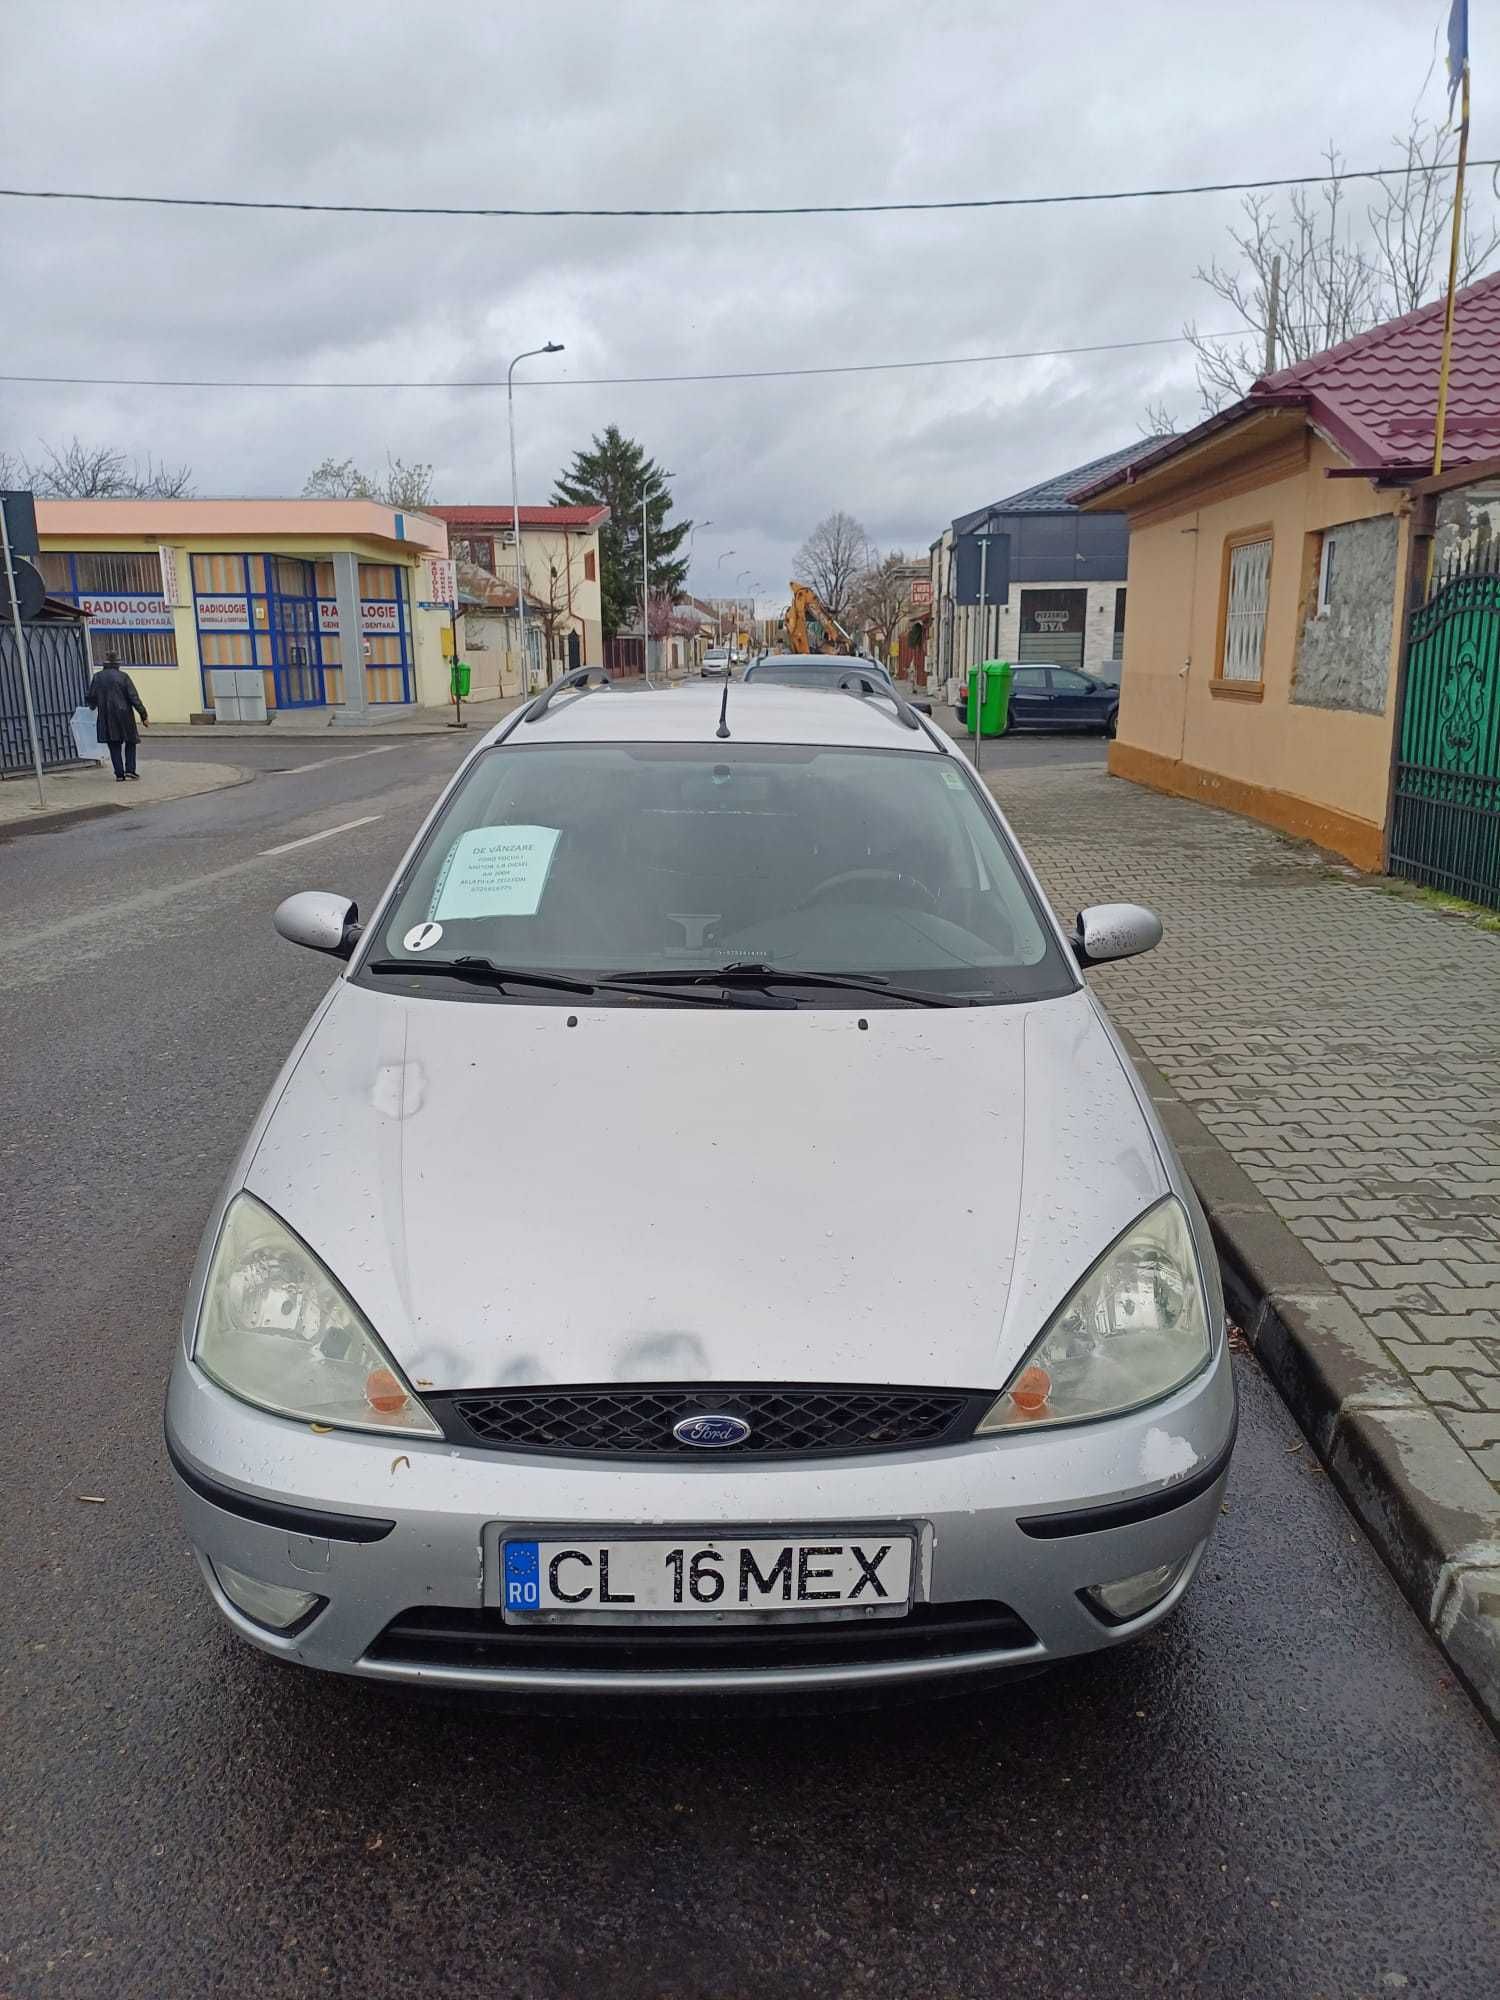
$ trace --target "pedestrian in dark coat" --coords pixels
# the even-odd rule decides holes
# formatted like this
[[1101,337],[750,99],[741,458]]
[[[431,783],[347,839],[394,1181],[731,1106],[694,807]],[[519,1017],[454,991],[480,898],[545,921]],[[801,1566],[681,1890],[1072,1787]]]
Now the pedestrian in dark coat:
[[85,696],[86,705],[97,715],[97,742],[108,747],[116,781],[137,780],[136,765],[139,733],[136,717],[143,726],[148,725],[148,715],[131,678],[119,665],[117,652],[111,651],[105,655],[105,664],[90,683]]

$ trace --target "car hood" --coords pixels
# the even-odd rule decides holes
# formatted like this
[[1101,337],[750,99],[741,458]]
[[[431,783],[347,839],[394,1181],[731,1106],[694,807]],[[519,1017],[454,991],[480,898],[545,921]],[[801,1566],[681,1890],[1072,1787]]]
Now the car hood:
[[1071,1287],[1121,1230],[1169,1186],[1131,1082],[1087,992],[1020,1006],[930,1009],[569,1008],[399,998],[342,982],[271,1115],[245,1183],[305,1239],[350,1293],[414,1383],[439,1390],[553,1383],[842,1382],[999,1389]]

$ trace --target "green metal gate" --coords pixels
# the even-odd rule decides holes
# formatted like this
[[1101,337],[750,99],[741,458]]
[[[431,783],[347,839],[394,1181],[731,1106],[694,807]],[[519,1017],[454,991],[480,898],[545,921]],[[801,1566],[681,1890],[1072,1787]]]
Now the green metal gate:
[[1447,571],[1411,618],[1392,817],[1390,872],[1464,898],[1500,909],[1500,564],[1494,544]]

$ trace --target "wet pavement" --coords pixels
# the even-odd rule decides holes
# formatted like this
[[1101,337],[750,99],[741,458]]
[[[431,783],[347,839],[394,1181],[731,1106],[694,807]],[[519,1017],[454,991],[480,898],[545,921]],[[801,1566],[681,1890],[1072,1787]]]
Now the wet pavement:
[[[7,1057],[7,1116],[0,1134],[0,1386],[0,1996],[411,1994],[825,1995],[1244,1996],[1490,1996],[1500,1989],[1500,1753],[1247,1357],[1237,1358],[1244,1416],[1227,1509],[1197,1585],[1176,1617],[1136,1648],[978,1696],[844,1717],[536,1720],[288,1670],[244,1648],[218,1625],[179,1534],[160,1442],[159,1403],[188,1269],[215,1187],[329,969],[273,937],[269,910],[296,886],[337,887],[371,900],[457,750],[432,739],[197,799],[33,838],[0,850],[0,1034]],[[280,856],[266,849],[359,820],[367,823]]]

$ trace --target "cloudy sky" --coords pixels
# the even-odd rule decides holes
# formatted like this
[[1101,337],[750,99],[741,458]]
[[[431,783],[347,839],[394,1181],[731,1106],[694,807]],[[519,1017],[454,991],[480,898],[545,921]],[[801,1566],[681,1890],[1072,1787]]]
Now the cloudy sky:
[[[6,0],[0,84],[0,182],[25,187],[387,203],[589,207],[894,201],[1113,188],[1313,172],[1330,137],[1353,166],[1384,164],[1431,67],[1448,0],[1270,0],[1224,9],[1195,0],[739,0],[560,0],[526,9],[389,0],[198,0]],[[1236,200],[1217,197],[945,216],[658,220],[496,220],[233,213],[0,200],[0,373],[437,382],[500,375],[514,352],[555,338],[567,352],[532,364],[518,406],[522,500],[543,500],[572,449],[614,420],[670,468],[679,511],[697,517],[695,588],[747,571],[773,597],[805,532],[832,507],[848,508],[881,546],[924,547],[952,516],[1132,440],[1155,400],[1189,421],[1198,411],[1190,353],[1182,347],[812,379],[587,387],[582,379],[909,360],[1139,340],[1228,324],[1192,271],[1224,247]],[[504,392],[462,389],[222,391],[0,385],[0,446],[23,454],[72,436],[191,464],[200,494],[293,494],[323,456],[431,460],[439,500],[508,497]],[[1500,151],[1500,59],[1474,6],[1475,155]],[[1422,104],[1439,115],[1445,103],[1439,59]]]

